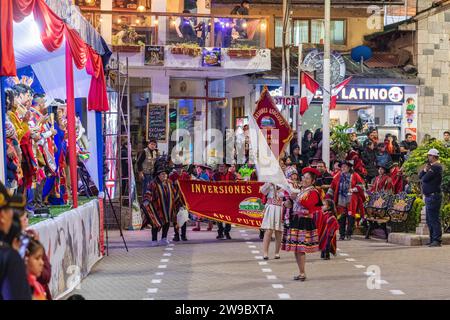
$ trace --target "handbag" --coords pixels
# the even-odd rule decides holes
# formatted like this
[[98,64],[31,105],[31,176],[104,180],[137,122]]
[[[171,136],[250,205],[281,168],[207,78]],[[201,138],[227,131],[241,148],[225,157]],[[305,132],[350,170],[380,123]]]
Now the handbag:
[[180,227],[184,225],[184,223],[188,221],[189,219],[189,214],[185,207],[181,207],[178,212],[177,215],[177,225]]

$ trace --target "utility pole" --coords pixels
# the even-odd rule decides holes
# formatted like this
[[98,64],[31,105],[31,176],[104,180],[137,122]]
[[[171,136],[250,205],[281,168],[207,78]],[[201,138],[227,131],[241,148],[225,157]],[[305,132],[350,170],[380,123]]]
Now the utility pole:
[[322,146],[322,158],[325,163],[329,168],[330,162],[330,141],[329,108],[331,97],[331,50],[330,46],[331,42],[330,32],[331,12],[331,0],[325,0],[325,6],[324,4],[325,14],[325,21],[324,66],[324,84],[322,116],[323,135]]
[[[290,55],[291,35],[287,32],[289,31],[290,18],[291,0],[283,0],[283,26],[282,49],[282,90],[283,96],[290,96]],[[282,113],[288,123],[289,123],[289,106],[283,106]]]

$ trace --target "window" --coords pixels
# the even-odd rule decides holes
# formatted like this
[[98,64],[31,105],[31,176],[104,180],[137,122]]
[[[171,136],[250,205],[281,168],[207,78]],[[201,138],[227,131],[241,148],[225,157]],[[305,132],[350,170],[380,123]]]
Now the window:
[[[334,45],[345,45],[345,37],[346,33],[345,24],[345,20],[332,20],[331,23],[331,43]],[[311,43],[316,44],[323,44],[325,35],[325,23],[323,19],[315,19],[311,21]]]
[[293,45],[298,45],[302,43],[308,43],[309,41],[309,21],[307,20],[294,20],[293,25],[294,23],[293,38]]
[[[293,30],[293,32],[288,31],[292,38],[291,39],[293,45],[298,45],[302,43],[323,44],[325,33],[324,19],[316,19],[308,20],[294,19],[290,26]],[[346,20],[331,20],[331,40],[333,45],[345,45],[346,39]],[[282,47],[283,26],[282,23],[282,18],[275,18],[275,47]]]
[[245,117],[245,97],[235,97],[237,98],[232,98],[232,113],[233,125],[236,130],[237,120],[244,117]]

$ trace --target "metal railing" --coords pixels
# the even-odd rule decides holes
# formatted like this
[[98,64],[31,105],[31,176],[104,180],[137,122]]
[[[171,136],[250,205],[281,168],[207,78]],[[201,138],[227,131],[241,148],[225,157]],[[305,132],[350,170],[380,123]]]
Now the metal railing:
[[[267,48],[269,16],[252,16],[179,13],[151,12],[140,12],[128,9],[117,9],[108,11],[89,8],[81,8],[84,16],[106,39],[110,38],[110,43],[114,46],[165,45],[181,45],[188,48],[205,47],[237,48],[248,49]],[[105,32],[110,32],[110,37],[105,36]]]

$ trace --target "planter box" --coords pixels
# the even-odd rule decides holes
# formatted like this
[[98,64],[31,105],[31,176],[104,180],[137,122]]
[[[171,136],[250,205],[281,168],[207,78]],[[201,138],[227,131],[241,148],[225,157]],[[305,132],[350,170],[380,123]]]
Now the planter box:
[[179,54],[186,55],[194,57],[200,56],[201,52],[201,49],[199,48],[194,48],[176,47],[172,47],[171,49],[171,53],[174,54]]
[[137,45],[118,45],[114,46],[113,44],[112,49],[112,51],[115,52],[140,52],[141,50],[141,46]]
[[229,56],[233,58],[251,58],[256,56],[257,50],[255,49],[228,49],[227,53],[228,55]]

